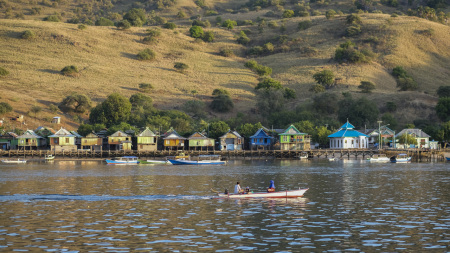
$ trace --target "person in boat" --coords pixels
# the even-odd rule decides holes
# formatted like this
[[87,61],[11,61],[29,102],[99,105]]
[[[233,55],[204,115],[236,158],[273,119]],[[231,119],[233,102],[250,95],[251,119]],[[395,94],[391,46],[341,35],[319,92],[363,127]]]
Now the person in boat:
[[250,190],[248,186],[245,188],[245,194],[250,194]]
[[241,187],[239,182],[237,182],[237,184],[235,186],[234,193],[237,194],[242,194],[244,192],[242,188]]
[[267,188],[267,192],[275,192],[275,189],[274,180],[270,180],[270,184],[268,190]]

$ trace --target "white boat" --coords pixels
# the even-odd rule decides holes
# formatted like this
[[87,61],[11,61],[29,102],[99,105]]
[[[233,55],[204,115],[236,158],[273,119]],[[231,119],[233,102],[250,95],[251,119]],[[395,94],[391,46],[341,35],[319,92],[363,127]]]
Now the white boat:
[[134,156],[124,156],[122,157],[117,157],[113,159],[106,159],[107,164],[139,164],[138,157]]
[[45,155],[45,160],[48,161],[56,159],[55,158],[55,156],[51,154],[47,155]]
[[327,159],[330,161],[337,161],[340,159],[336,157],[332,157]]
[[221,165],[226,164],[226,161],[222,161],[220,155],[199,155],[199,156],[191,158],[185,159],[187,158],[173,159],[169,159],[169,162],[173,164],[174,165]]
[[23,159],[20,159],[20,158],[16,160],[14,159],[15,160],[10,159],[6,160],[0,160],[4,163],[12,163],[16,164],[21,163],[26,163],[27,161]]
[[228,198],[296,198],[303,197],[304,193],[308,190],[308,188],[306,189],[292,190],[273,192],[260,192],[241,194],[231,194],[219,193],[218,195],[219,197]]
[[140,164],[148,164],[152,165],[150,164],[159,165],[169,165],[171,164],[170,161],[166,160],[138,160]]
[[390,161],[390,159],[383,154],[375,154],[371,157],[366,159],[370,162],[383,163],[391,162]]
[[396,156],[394,156],[389,160],[393,163],[407,163],[411,161],[412,157],[411,157],[406,154],[399,154]]
[[309,155],[307,152],[303,152],[299,155],[299,159],[308,159]]

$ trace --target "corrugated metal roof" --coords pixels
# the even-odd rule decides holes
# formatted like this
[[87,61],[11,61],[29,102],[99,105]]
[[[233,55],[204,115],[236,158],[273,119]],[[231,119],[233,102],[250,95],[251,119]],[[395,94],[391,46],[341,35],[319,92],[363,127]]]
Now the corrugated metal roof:
[[431,136],[427,134],[420,129],[403,129],[403,130],[399,132],[396,136],[397,137],[402,135],[406,133],[410,134],[408,135],[413,135],[419,138],[428,138]]

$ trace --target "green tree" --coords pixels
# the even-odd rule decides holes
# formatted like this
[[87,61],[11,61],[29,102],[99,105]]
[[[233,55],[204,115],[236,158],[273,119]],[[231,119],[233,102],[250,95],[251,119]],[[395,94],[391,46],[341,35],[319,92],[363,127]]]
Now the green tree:
[[210,138],[217,139],[221,136],[225,134],[230,128],[227,123],[226,123],[223,121],[214,121],[209,124],[209,134],[208,134]]
[[317,95],[313,97],[313,107],[318,114],[333,114],[337,112],[338,106],[338,99],[336,95],[332,93],[322,93],[324,94]]
[[245,33],[244,31],[241,31],[237,40],[238,43],[244,45],[246,45],[250,43],[250,38],[248,38],[248,37]]
[[214,40],[214,38],[215,36],[213,31],[206,31],[203,36],[202,39],[203,41],[208,42],[213,42]]
[[224,89],[217,88],[213,90],[212,94],[213,96],[222,95],[230,95],[228,91]]
[[129,10],[123,17],[123,19],[128,21],[132,26],[136,26],[139,27],[146,23],[147,19],[146,17],[146,13],[144,9],[132,8],[134,9]]
[[443,97],[439,99],[437,104],[435,108],[437,116],[443,121],[447,121],[450,120],[450,97]]
[[75,93],[70,95],[63,99],[63,100],[59,105],[60,110],[67,113],[73,112],[78,113],[83,113],[90,109],[92,107],[92,103],[89,97],[83,94],[79,94]]
[[322,85],[326,87],[331,87],[334,83],[334,73],[330,70],[324,70],[314,74],[313,77],[316,81],[317,83]]
[[127,30],[127,29],[131,28],[132,25],[131,24],[128,20],[124,20],[117,22],[116,27],[119,29]]
[[81,135],[82,136],[86,136],[90,133],[93,132],[93,126],[89,124],[80,124],[80,126],[78,128],[77,133]]
[[234,106],[234,104],[229,95],[222,94],[214,97],[212,102],[210,106],[212,110],[219,112],[227,112],[231,110]]
[[284,11],[282,15],[283,18],[290,18],[294,16],[295,14],[293,10],[290,10],[288,9]]
[[307,133],[307,134],[312,136],[315,132],[315,128],[313,123],[307,120],[302,120],[304,121],[297,122],[293,124],[299,131],[303,133]]
[[437,94],[439,98],[446,97],[450,97],[450,86],[440,86],[437,90]]
[[189,66],[187,64],[179,62],[177,62],[174,64],[174,68],[179,72],[184,73],[186,69],[188,69]]
[[36,118],[37,118],[37,114],[42,111],[42,107],[35,105],[31,107],[30,111],[33,113],[34,113],[35,117]]
[[243,138],[248,138],[253,135],[261,128],[262,128],[262,124],[259,122],[255,124],[248,123],[242,124],[237,128],[237,130],[241,136],[245,137]]
[[165,23],[163,27],[167,29],[175,30],[173,29],[177,28],[177,25],[175,23],[171,22],[166,22],[168,23]]
[[131,104],[132,108],[131,106],[132,111],[139,107],[141,107],[146,111],[152,111],[154,110],[152,98],[141,93],[136,93],[131,96],[129,100]]
[[379,112],[375,102],[371,101],[364,97],[357,100],[355,100],[350,96],[343,99],[339,101],[338,117],[339,121],[344,122],[349,119],[355,127],[360,128],[366,125],[375,124],[378,118]]
[[321,93],[326,91],[324,90],[326,90],[324,86],[320,84],[315,84],[308,90],[315,93]]
[[284,88],[284,97],[287,99],[295,99],[296,97],[296,92],[292,89],[288,88]]
[[389,124],[389,127],[392,129],[396,129],[398,125],[398,123],[397,119],[393,115],[389,113],[385,113],[381,118],[384,124]]
[[299,22],[298,26],[298,30],[305,30],[311,27],[312,25],[312,21],[308,20],[304,21]]
[[398,137],[397,138],[399,143],[402,144],[411,145],[409,144],[417,145],[417,140],[413,135],[405,133]]
[[189,31],[190,32],[190,36],[194,38],[202,38],[204,34],[203,28],[199,26],[192,26]]
[[177,14],[176,17],[180,19],[181,19],[186,17],[186,15],[184,11],[180,10]]
[[230,30],[233,29],[235,25],[236,27],[237,23],[238,22],[228,19],[224,21],[223,20],[222,27],[228,28],[226,29]]
[[0,115],[2,115],[6,113],[10,112],[14,109],[12,107],[9,103],[5,102],[0,102]]
[[375,88],[375,84],[371,83],[373,82],[365,81],[361,81],[361,84],[357,87],[362,90],[361,91],[361,92],[366,93],[371,93]]
[[110,135],[114,134],[115,132],[120,131],[124,132],[130,130],[134,131],[135,133],[138,132],[138,129],[132,126],[126,122],[120,122],[120,123],[109,127],[107,131],[107,134]]
[[100,18],[96,20],[95,25],[98,26],[114,26],[114,22],[106,18],[102,17],[100,17]]
[[200,100],[191,100],[184,103],[183,110],[187,113],[191,114],[193,117],[198,118],[205,118],[206,116],[205,112],[206,110],[206,103]]
[[347,16],[346,19],[347,24],[360,24],[362,23],[361,18],[359,15],[355,14],[351,14]]
[[416,90],[418,89],[418,85],[416,81],[411,77],[409,77],[403,78],[401,77],[397,79],[397,87],[399,87],[401,91]]
[[332,134],[332,131],[326,128],[328,127],[324,126],[319,126],[321,127],[316,127],[315,133],[312,137],[312,140],[315,142],[319,143],[320,146],[325,146],[329,144],[329,140],[328,136]]
[[395,112],[397,109],[397,104],[395,102],[391,101],[387,102],[386,101],[385,107],[386,111],[391,112]]
[[131,112],[131,108],[132,106],[129,100],[125,97],[117,93],[113,93],[108,96],[106,100],[95,107],[91,111],[89,119],[90,123],[97,123],[104,124],[108,127],[119,124],[122,122],[127,122],[130,116]]
[[35,38],[35,34],[34,32],[29,30],[25,30],[21,35],[22,40],[23,39],[30,40]]
[[283,89],[267,88],[263,88],[265,89],[261,89],[257,90],[257,107],[260,113],[264,116],[268,116],[273,113],[282,112],[286,104],[286,100],[285,98]]
[[404,68],[400,66],[397,66],[393,68],[392,75],[397,78],[405,78],[409,77],[409,76],[406,71],[406,70],[402,69]]

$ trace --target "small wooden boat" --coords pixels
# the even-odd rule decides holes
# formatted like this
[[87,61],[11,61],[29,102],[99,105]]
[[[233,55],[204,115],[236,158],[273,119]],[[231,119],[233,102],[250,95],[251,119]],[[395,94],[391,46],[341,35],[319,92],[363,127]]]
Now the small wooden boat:
[[134,156],[124,156],[122,157],[117,157],[113,159],[106,159],[107,164],[139,164],[138,157]]
[[375,154],[371,157],[366,159],[370,162],[383,163],[391,162],[390,161],[390,159],[383,154]]
[[445,157],[447,161],[450,161],[450,157]]
[[327,159],[330,161],[337,161],[340,159],[336,157],[332,157]]
[[296,198],[303,197],[304,193],[309,189],[307,188],[308,189],[291,190],[287,191],[271,192],[260,192],[241,194],[232,194],[218,193],[219,197],[228,198]]
[[151,164],[158,165],[170,165],[171,163],[167,160],[138,160],[139,162],[139,164],[146,164],[153,165]]
[[299,156],[298,158],[302,160],[303,159],[308,159],[309,155],[307,152],[302,152]]
[[396,156],[391,157],[390,161],[393,163],[407,163],[411,161],[412,157],[411,157],[406,154],[399,154]]
[[47,161],[54,160],[55,158],[55,156],[51,154],[47,155],[46,154],[44,159]]
[[20,158],[16,160],[14,159],[15,160],[11,159],[5,160],[1,160],[3,164],[4,163],[8,163],[15,164],[26,163],[27,161],[23,159],[20,159]]
[[197,157],[195,157],[191,159],[182,158],[178,159],[169,159],[169,162],[173,164],[174,165],[221,165],[226,164],[226,161],[222,161],[220,157],[220,155],[200,155]]

